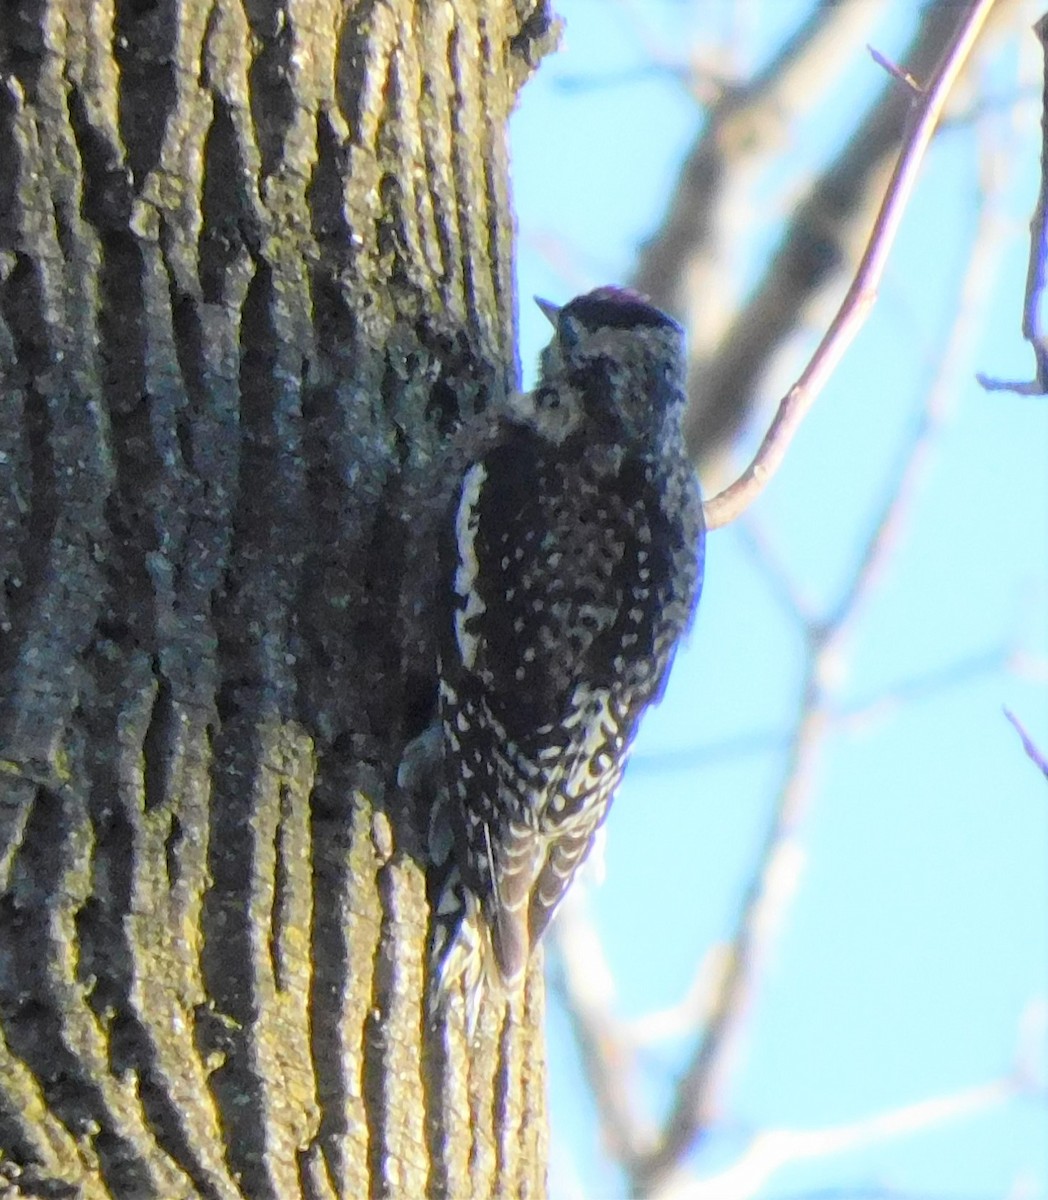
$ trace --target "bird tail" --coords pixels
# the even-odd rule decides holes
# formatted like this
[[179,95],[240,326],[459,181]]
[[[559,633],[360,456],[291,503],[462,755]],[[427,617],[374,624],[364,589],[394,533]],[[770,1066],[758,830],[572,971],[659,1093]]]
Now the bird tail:
[[430,1011],[437,1015],[459,1006],[463,1009],[468,1033],[472,1038],[484,998],[493,984],[501,990],[501,982],[493,956],[490,935],[480,902],[473,891],[464,885],[457,867],[452,866],[431,906],[430,961]]

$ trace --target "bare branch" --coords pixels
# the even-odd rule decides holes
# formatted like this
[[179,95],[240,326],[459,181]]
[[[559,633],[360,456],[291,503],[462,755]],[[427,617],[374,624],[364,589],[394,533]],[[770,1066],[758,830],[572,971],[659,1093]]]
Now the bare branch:
[[703,1139],[716,1111],[716,1099],[753,996],[774,928],[782,919],[788,893],[782,881],[796,881],[801,862],[797,831],[813,791],[813,780],[836,710],[834,693],[845,644],[898,542],[904,518],[913,509],[912,498],[930,462],[932,444],[950,413],[956,378],[991,289],[986,282],[998,259],[998,243],[1004,227],[998,206],[989,199],[982,205],[979,230],[960,291],[960,308],[920,413],[908,433],[899,465],[887,482],[882,507],[872,525],[851,578],[841,589],[840,598],[826,618],[807,623],[808,651],[800,715],[769,828],[749,887],[741,904],[727,968],[708,1023],[678,1086],[675,1102],[657,1147],[632,1173],[638,1194],[659,1195],[676,1172],[684,1155]]
[[742,901],[738,922],[711,1014],[700,1041],[678,1087],[672,1111],[663,1128],[658,1146],[632,1169],[634,1189],[638,1195],[654,1195],[663,1187],[686,1152],[701,1140],[714,1115],[713,1101],[720,1088],[767,946],[799,877],[801,858],[793,835],[812,790],[812,781],[824,738],[827,712],[818,695],[818,659],[810,661],[805,686],[805,701],[774,809],[774,815],[758,857],[759,866]]
[[914,77],[887,57],[873,46],[868,46],[868,51],[875,62],[885,70],[896,80],[903,85],[916,96],[920,96],[923,92],[922,87]]
[[643,1125],[635,1106],[636,1089],[630,1086],[635,1066],[631,1040],[627,1039],[612,1009],[614,981],[600,938],[584,911],[584,901],[578,894],[569,892],[554,928],[560,971],[554,980],[559,984],[593,1098],[600,1114],[602,1132],[609,1151],[619,1161],[632,1162],[652,1141],[651,1129]]
[[757,1135],[737,1162],[726,1170],[690,1186],[684,1186],[667,1193],[688,1200],[716,1200],[727,1195],[742,1200],[756,1194],[765,1183],[781,1169],[794,1163],[840,1154],[907,1136],[926,1129],[937,1128],[998,1106],[1019,1090],[1012,1079],[1000,1079],[890,1110],[864,1119],[816,1130],[787,1129],[767,1131]]
[[[902,141],[911,99],[904,90],[890,85],[857,124],[846,145],[813,180],[800,180],[804,199],[783,196],[792,211],[775,252],[748,299],[734,310],[729,324],[724,322],[715,345],[704,353],[699,335],[710,325],[707,308],[719,309],[731,292],[724,282],[735,274],[734,262],[720,261],[721,274],[713,279],[695,266],[690,255],[682,255],[678,265],[693,298],[687,321],[691,353],[688,383],[690,404],[686,420],[688,443],[708,479],[712,470],[723,470],[718,461],[726,444],[741,428],[771,370],[801,326],[823,329],[829,320],[823,313],[836,307],[858,263]],[[957,26],[957,9],[947,5],[927,5],[905,56],[911,73],[931,79]],[[737,257],[739,241],[752,235],[748,225],[738,228],[751,192],[737,183],[722,186],[716,202],[721,210],[730,198],[735,219],[720,217],[731,237],[724,237]],[[852,62],[856,31],[849,27],[845,46],[827,47],[827,54],[841,62]],[[741,163],[733,157],[731,176],[753,181],[758,174],[745,157]],[[1000,28],[1018,0],[998,0],[993,23]],[[691,218],[703,227],[716,227],[717,216],[702,208]],[[761,211],[776,208],[776,198],[761,194]],[[823,64],[812,65],[817,86],[824,85]],[[724,152],[734,151],[734,142],[728,141]],[[779,163],[789,178],[789,162]],[[795,121],[800,102],[794,101]],[[877,7],[866,3],[864,13]]]
[[1007,646],[1000,645],[958,660],[947,665],[903,679],[873,697],[860,699],[837,710],[835,716],[836,727],[852,730],[866,728],[890,715],[905,705],[930,698],[969,682],[978,677],[1001,669],[1008,663],[1009,653]]
[[1048,760],[1038,748],[1020,721],[1010,709],[1004,707],[1003,711],[1005,716],[1015,729],[1021,739],[1023,747],[1027,755],[1048,779]]
[[[729,944],[719,945],[695,976],[686,1002],[640,1025],[617,1018],[599,940],[583,916],[581,939],[568,912],[563,913],[564,954],[562,983],[565,1002],[598,1108],[605,1143],[627,1172],[631,1194],[662,1197],[679,1189],[686,1160],[718,1120],[727,1079],[759,986],[763,966],[804,868],[803,823],[815,791],[814,780],[830,731],[843,722],[872,714],[842,705],[837,690],[845,644],[894,549],[916,488],[930,460],[932,443],[949,411],[950,392],[956,392],[957,361],[974,341],[972,320],[985,314],[986,275],[995,265],[986,216],[996,216],[996,234],[1001,234],[1000,214],[981,207],[982,224],[959,303],[960,314],[943,355],[940,372],[919,415],[904,436],[898,463],[885,482],[885,501],[860,552],[854,573],[829,612],[817,612],[783,568],[772,571],[759,528],[742,530],[744,544],[772,576],[777,597],[797,627],[807,633],[807,670],[796,728],[770,737],[789,752],[779,790]],[[641,1062],[643,1040],[671,1029],[698,1031],[667,1121],[655,1137],[636,1090],[628,1084]],[[895,146],[905,124],[908,141],[876,228],[887,239],[878,262],[872,244],[866,249],[868,304],[872,302],[892,234],[890,203],[900,210],[916,166],[902,170],[918,136],[913,123],[928,115],[924,96],[907,123],[901,111],[910,101],[902,88],[890,88],[895,103],[877,105],[878,121],[891,129],[875,144],[884,161],[863,175],[866,187],[885,176],[891,163],[885,146]],[[943,64],[933,76],[930,65],[939,59],[951,35],[955,39],[945,59],[957,53],[957,13],[939,8],[935,37],[923,27],[924,59],[908,53],[907,62],[945,95]],[[1005,649],[898,684],[889,700],[924,694],[1001,662]],[[846,219],[855,229],[859,209],[871,220],[872,210],[850,194]],[[740,747],[737,740],[698,753],[732,753]],[[863,137],[858,136],[850,149],[854,160],[862,157]],[[975,5],[961,20],[970,24],[974,10]],[[1001,187],[997,177],[986,186]],[[995,17],[1008,7],[999,3]]]
[[1029,342],[1034,352],[1036,367],[1034,380],[1027,382],[1011,382],[996,379],[980,373],[976,378],[986,390],[1004,390],[1027,395],[1040,395],[1048,393],[1048,330],[1044,325],[1044,312],[1048,299],[1048,185],[1048,13],[1033,28],[1042,45],[1045,58],[1042,110],[1042,146],[1040,190],[1031,222],[1031,241],[1022,326],[1023,338]]
[[973,46],[995,0],[974,0],[964,15],[936,73],[911,112],[911,126],[855,278],[833,322],[799,380],[784,397],[753,461],[735,482],[705,504],[707,526],[712,529],[729,523],[750,505],[777,470],[792,439],[804,417],[875,303],[884,267],[921,164],[950,91]]
[[[751,233],[739,217],[751,210],[754,184],[766,171],[770,159],[788,152],[789,130],[833,88],[852,60],[851,48],[863,41],[884,6],[867,0],[821,0],[753,80],[731,87],[724,81],[703,129],[682,165],[670,208],[657,234],[642,248],[632,284],[681,321],[688,331],[689,367],[688,441],[707,460],[725,447],[739,427],[750,391],[736,385],[738,373],[732,362],[739,339],[750,343],[750,352],[741,356],[748,363],[766,356],[752,346],[755,330],[762,339],[768,323],[758,328],[744,320],[745,332],[737,339],[739,298],[730,289],[738,243]],[[879,141],[861,165],[849,199],[863,196],[871,158],[878,161],[887,148]],[[898,120],[888,133],[892,149],[898,140]],[[789,304],[793,327],[798,305]],[[765,194],[762,207],[776,206]],[[925,24],[935,26],[942,22],[932,16]],[[791,272],[794,280],[813,272]]]
[[[889,716],[905,705],[935,697],[990,673],[1009,667],[1014,670],[1026,666],[1026,659],[1018,649],[1011,649],[1003,643],[935,668],[899,680],[884,690],[832,708],[830,718],[834,729],[853,731],[866,728]],[[631,760],[634,776],[644,771],[660,772],[708,766],[718,762],[751,757],[757,754],[786,750],[792,737],[788,730],[778,731],[770,727],[714,742],[704,742],[674,750],[662,750],[654,754],[639,753]]]

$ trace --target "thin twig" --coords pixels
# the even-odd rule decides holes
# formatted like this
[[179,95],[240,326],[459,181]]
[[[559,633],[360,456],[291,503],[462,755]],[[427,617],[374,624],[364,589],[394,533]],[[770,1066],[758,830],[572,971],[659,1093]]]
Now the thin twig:
[[[757,180],[766,181],[768,164],[790,159],[789,131],[802,123],[846,73],[854,44],[869,33],[884,0],[818,0],[755,76],[732,85],[728,78],[715,103],[706,102],[707,113],[699,134],[681,164],[670,208],[654,237],[642,248],[630,283],[679,320],[688,332],[688,394],[691,399],[685,429],[689,444],[706,464],[717,459],[734,435],[752,396],[733,360],[740,354],[747,365],[762,363],[784,335],[767,320],[748,321],[748,303],[743,306],[738,268],[741,245],[750,236]],[[811,271],[786,271],[797,288],[786,306],[793,315],[804,303],[802,295],[819,286]],[[791,169],[761,197],[761,212],[779,212],[786,202],[787,181],[797,173]],[[728,71],[735,56],[729,46],[719,43],[706,53]],[[867,160],[878,161],[885,139],[875,138]],[[936,20],[921,21],[921,28],[935,27]],[[862,194],[859,181],[849,196]]]
[[709,1020],[682,1077],[658,1147],[632,1167],[634,1190],[639,1195],[660,1195],[686,1155],[704,1138],[716,1109],[723,1078],[756,989],[760,968],[766,957],[771,929],[783,919],[783,878],[798,870],[798,829],[813,791],[813,779],[838,707],[835,694],[839,660],[866,602],[884,573],[887,560],[898,545],[903,518],[931,461],[930,449],[951,412],[961,360],[973,342],[972,329],[978,326],[986,296],[993,293],[986,280],[999,258],[997,240],[1003,228],[998,208],[988,200],[982,207],[980,227],[960,291],[960,311],[939,360],[936,381],[926,390],[924,406],[908,432],[904,453],[887,485],[881,510],[872,525],[851,578],[841,587],[840,599],[824,620],[807,624],[808,650],[801,708],[792,748],[754,874],[741,904],[727,968]]
[[635,1064],[632,1039],[626,1037],[612,1010],[613,976],[597,932],[584,910],[584,902],[577,894],[569,893],[555,926],[558,970],[553,977],[563,997],[592,1097],[600,1114],[602,1134],[607,1150],[619,1161],[630,1162],[652,1144],[652,1134],[637,1110],[636,1089],[630,1086]]
[[1023,747],[1027,755],[1048,779],[1048,760],[1036,745],[1022,724],[1012,711],[1004,707],[1004,715],[1013,726],[1021,739]]
[[1048,331],[1044,326],[1043,316],[1048,296],[1048,186],[1048,13],[1033,28],[1044,49],[1044,84],[1042,104],[1042,146],[1040,190],[1031,224],[1031,239],[1022,327],[1023,338],[1030,343],[1035,355],[1035,378],[1029,382],[1004,381],[979,373],[976,378],[986,390],[1004,390],[1027,395],[1042,395],[1048,393]]
[[931,698],[968,683],[978,677],[1002,670],[1008,662],[1009,652],[1007,646],[1001,645],[899,681],[874,697],[856,699],[835,712],[835,727],[853,731],[864,728],[891,715],[903,706]]
[[784,888],[796,883],[798,860],[794,834],[813,789],[813,778],[820,757],[828,715],[826,705],[820,701],[818,683],[820,655],[809,661],[804,702],[771,822],[758,856],[759,866],[740,905],[740,915],[711,1012],[701,1038],[677,1088],[671,1112],[661,1132],[659,1143],[650,1154],[630,1165],[634,1194],[649,1197],[658,1194],[686,1155],[702,1139],[714,1116],[714,1096],[719,1092],[746,1010],[754,992],[757,973],[788,897]]
[[756,455],[739,479],[704,505],[708,529],[729,524],[754,501],[781,464],[789,444],[818,393],[822,389],[875,303],[885,264],[926,151],[950,91],[996,0],[974,0],[963,19],[930,84],[913,104],[910,129],[859,267],[842,305],[799,380],[783,398]]
[[914,77],[895,63],[870,44],[867,48],[874,61],[916,96],[921,96],[923,89]]
[[999,1079],[901,1107],[860,1120],[821,1129],[791,1129],[771,1130],[758,1134],[737,1162],[715,1176],[681,1189],[681,1195],[693,1200],[716,1200],[728,1196],[743,1200],[758,1193],[766,1182],[786,1166],[869,1147],[928,1129],[937,1128],[999,1106],[1018,1091],[1013,1079]]
[[[718,1111],[725,1079],[749,1009],[758,990],[758,976],[776,927],[782,920],[803,864],[797,830],[813,791],[811,773],[817,766],[830,729],[843,716],[830,667],[878,575],[885,556],[896,542],[897,509],[913,491],[913,476],[929,458],[920,448],[939,427],[951,390],[940,382],[929,390],[925,413],[909,432],[908,479],[895,472],[889,489],[895,499],[878,520],[850,584],[844,588],[845,603],[836,605],[826,621],[815,621],[784,574],[780,593],[794,620],[809,632],[807,685],[804,689],[804,709],[794,731],[790,768],[786,771],[764,846],[739,913],[734,940],[718,955],[716,972],[704,971],[695,995],[702,1040],[686,1070],[675,1104],[679,1125],[668,1122],[656,1145],[636,1091],[627,1080],[639,1063],[637,1031],[614,1016],[613,996],[600,988],[597,959],[573,946],[560,982],[597,1103],[606,1144],[630,1176],[631,1193],[653,1195],[678,1178],[685,1156],[701,1139]],[[970,321],[965,334],[958,321],[947,353],[936,358],[952,361],[972,342]],[[975,307],[989,289],[969,284],[962,290],[969,306]]]

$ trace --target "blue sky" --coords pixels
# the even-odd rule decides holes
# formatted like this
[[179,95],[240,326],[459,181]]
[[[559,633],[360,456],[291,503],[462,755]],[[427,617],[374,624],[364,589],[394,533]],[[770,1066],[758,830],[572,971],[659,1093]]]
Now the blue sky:
[[[1033,365],[1019,332],[1028,220],[1037,191],[1036,113],[1028,74],[1024,102],[993,128],[1012,147],[997,188],[998,242],[971,306],[972,322],[939,392],[943,421],[893,547],[843,646],[835,702],[866,717],[832,724],[799,826],[797,883],[760,979],[722,1100],[722,1120],[691,1164],[699,1180],[731,1166],[760,1129],[824,1130],[1003,1078],[1013,1066],[1021,1030],[1048,1006],[1048,789],[1000,712],[1006,703],[1048,749],[1048,400],[982,392],[974,371],[1025,379]],[[626,1020],[680,1001],[709,947],[729,934],[767,826],[797,707],[805,647],[798,627],[739,531],[711,534],[701,614],[660,709],[649,715],[608,825],[605,881],[585,896],[617,981],[616,1012]],[[679,84],[652,71],[643,35],[678,56],[698,37],[730,43],[725,71],[751,72],[805,6],[762,0],[747,5],[559,0],[568,28],[563,48],[526,88],[512,131],[518,221],[522,351],[526,381],[548,328],[529,298],[536,292],[560,303],[592,285],[628,280],[638,244],[657,224],[701,115]],[[836,602],[939,370],[979,216],[985,160],[970,123],[943,134],[931,153],[871,318],[809,417],[781,472],[750,514],[792,589],[818,614]],[[1043,1027],[1038,1044],[1042,1097],[1017,1096],[913,1134],[784,1168],[751,1194],[764,1198],[804,1197],[822,1189],[869,1187],[934,1197],[1048,1196],[1048,1120]],[[622,1197],[625,1184],[607,1156],[564,1015],[550,999],[550,1081],[554,1136],[551,1188],[554,1196]],[[851,110],[882,85],[879,69],[857,49],[828,108],[796,133],[790,161],[818,162],[844,130]],[[657,1122],[689,1046],[678,1041],[646,1049],[638,1083]],[[774,243],[778,213],[757,210],[739,257],[738,289],[748,287]],[[917,6],[895,3],[870,36],[889,57],[902,51]],[[981,85],[996,98],[1015,94],[1021,27]]]

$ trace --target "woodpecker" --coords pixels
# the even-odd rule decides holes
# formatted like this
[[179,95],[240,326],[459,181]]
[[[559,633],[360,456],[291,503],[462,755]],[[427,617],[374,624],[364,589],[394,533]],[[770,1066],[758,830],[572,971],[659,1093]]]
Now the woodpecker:
[[685,367],[683,332],[677,323],[634,291],[604,286],[561,307],[539,300],[555,331],[541,357],[539,383],[504,416],[486,450],[464,470],[446,527],[441,591],[447,602],[439,648],[439,719],[445,797],[442,842],[431,877],[433,969],[438,997],[448,997],[461,978],[468,1012],[475,1014],[486,983],[508,992],[519,986],[531,955],[591,846],[622,776],[640,719],[662,694],[675,651],[692,623],[701,590],[704,538],[701,497],[682,433]]

